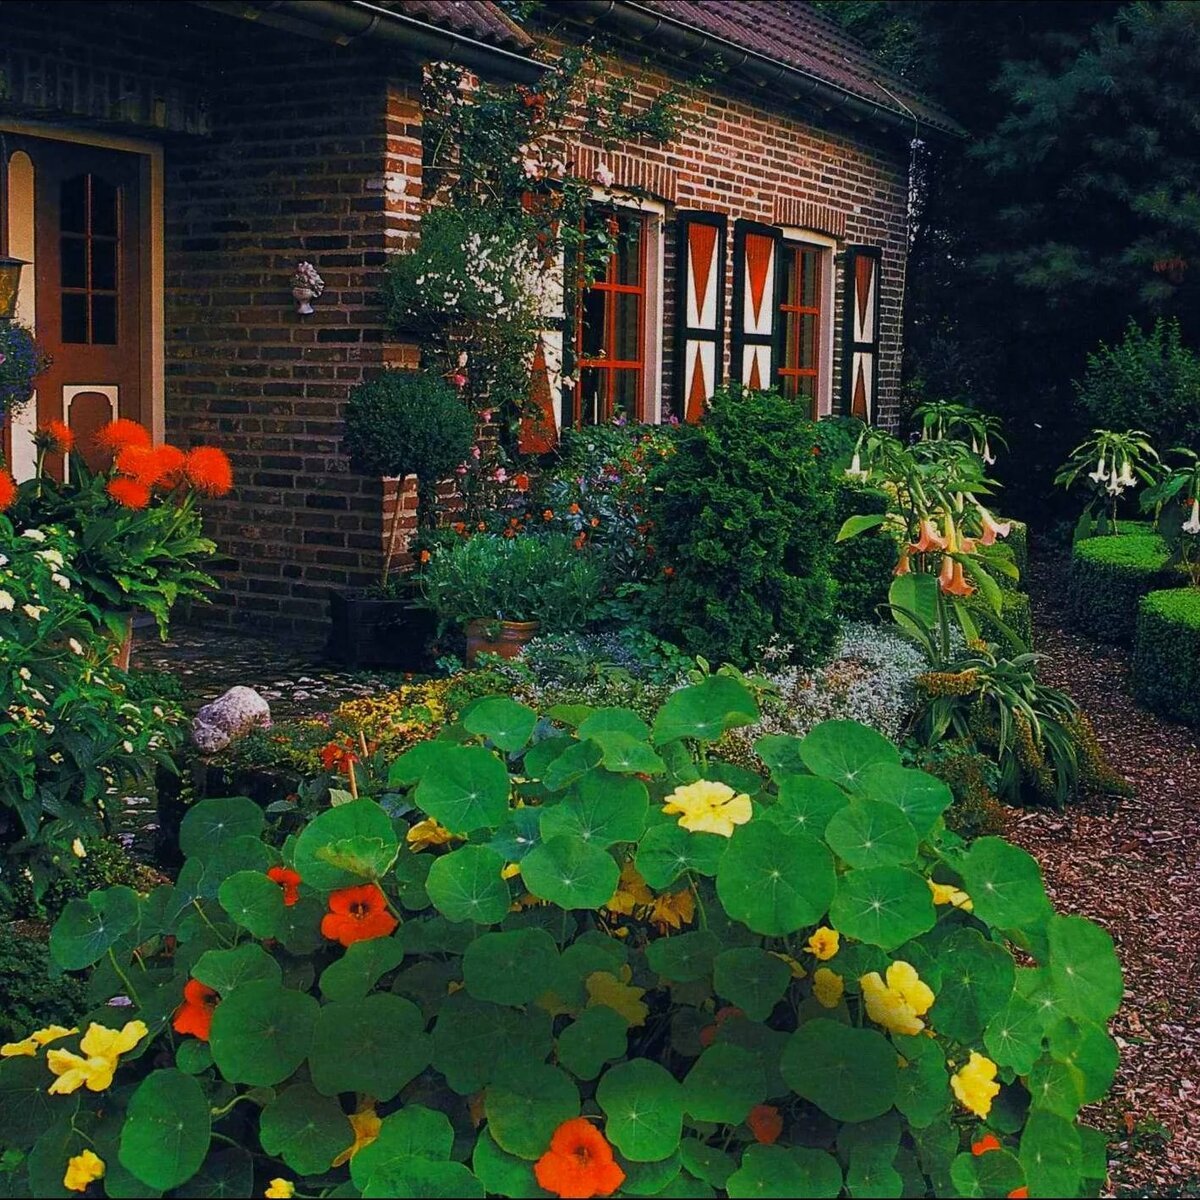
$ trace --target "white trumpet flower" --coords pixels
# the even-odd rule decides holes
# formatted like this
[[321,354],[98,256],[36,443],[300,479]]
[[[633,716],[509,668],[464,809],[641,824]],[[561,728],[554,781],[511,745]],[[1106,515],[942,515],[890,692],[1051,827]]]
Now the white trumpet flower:
[[1132,471],[1131,463],[1129,459],[1125,459],[1120,472],[1119,481],[1123,487],[1131,487],[1136,486],[1136,479]]
[[1088,477],[1097,483],[1102,483],[1107,476],[1107,471],[1105,461],[1102,455],[1098,462],[1096,470],[1090,473]]
[[1182,526],[1184,532],[1191,534],[1200,534],[1200,499],[1192,499],[1192,513],[1190,518]]

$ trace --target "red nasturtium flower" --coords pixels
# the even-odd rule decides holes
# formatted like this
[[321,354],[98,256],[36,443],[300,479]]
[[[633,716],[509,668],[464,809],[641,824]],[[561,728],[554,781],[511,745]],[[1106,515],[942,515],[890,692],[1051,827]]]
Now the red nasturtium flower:
[[7,470],[0,469],[0,512],[7,510],[15,501],[18,493],[18,489],[15,480]]
[[777,1107],[760,1103],[752,1108],[747,1118],[747,1124],[759,1144],[772,1145],[777,1141],[783,1130],[783,1119]]
[[322,920],[321,929],[323,936],[347,947],[356,942],[389,936],[397,926],[397,919],[388,911],[385,896],[375,883],[333,891],[328,900],[329,910]]
[[267,871],[268,878],[279,885],[283,892],[283,901],[285,906],[293,906],[298,900],[298,887],[301,881],[299,874],[293,870],[282,866],[274,866]]
[[612,1149],[602,1132],[583,1117],[569,1119],[556,1129],[547,1152],[535,1163],[534,1170],[538,1185],[561,1198],[577,1198],[581,1200],[612,1195],[625,1181],[625,1173],[615,1160]]
[[1009,1200],[1027,1200],[1029,1194],[1027,1186],[1021,1186],[1009,1192],[1008,1195]]
[[745,1016],[744,1011],[735,1006],[724,1006],[715,1013],[715,1023],[704,1027],[699,1031],[698,1038],[702,1046],[706,1048],[712,1045],[721,1027],[728,1019],[736,1017],[740,1018]]
[[348,774],[351,764],[357,761],[357,756],[348,748],[336,742],[331,741],[322,748],[319,753],[322,764],[326,770],[339,770]]
[[991,1151],[997,1151],[1002,1149],[1001,1143],[994,1135],[989,1133],[977,1141],[972,1144],[971,1148],[973,1156],[980,1156]]
[[135,479],[118,477],[109,481],[106,487],[106,491],[111,498],[124,507],[137,510],[146,508],[151,498],[151,493],[148,485]]
[[131,445],[150,446],[152,439],[149,431],[138,422],[125,418],[118,418],[103,426],[95,435],[94,440],[96,445],[114,454],[124,447]]
[[225,452],[215,447],[200,446],[193,449],[187,455],[184,467],[186,478],[195,490],[206,496],[220,497],[226,494],[233,488],[233,473],[231,464]]
[[184,1001],[175,1012],[172,1027],[180,1034],[190,1034],[203,1041],[208,1041],[213,1011],[221,999],[219,994],[196,979],[189,979],[184,988]]

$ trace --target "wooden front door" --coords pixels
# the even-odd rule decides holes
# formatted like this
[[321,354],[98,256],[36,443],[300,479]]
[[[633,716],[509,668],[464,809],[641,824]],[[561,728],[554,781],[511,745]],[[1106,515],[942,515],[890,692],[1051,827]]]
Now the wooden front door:
[[138,155],[47,139],[9,137],[10,151],[25,151],[33,166],[36,313],[35,330],[38,342],[51,358],[51,366],[37,379],[37,423],[62,419],[76,432],[78,446],[91,465],[98,465],[90,435],[117,415],[149,423],[149,389],[143,377],[144,341],[141,246],[142,216],[141,169]]

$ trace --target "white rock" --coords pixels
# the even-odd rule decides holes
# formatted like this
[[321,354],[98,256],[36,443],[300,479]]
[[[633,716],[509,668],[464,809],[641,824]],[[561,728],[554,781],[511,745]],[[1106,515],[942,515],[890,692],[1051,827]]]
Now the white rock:
[[219,698],[200,709],[192,723],[192,738],[197,747],[205,754],[216,753],[254,728],[271,728],[270,708],[266,699],[253,689],[236,685]]

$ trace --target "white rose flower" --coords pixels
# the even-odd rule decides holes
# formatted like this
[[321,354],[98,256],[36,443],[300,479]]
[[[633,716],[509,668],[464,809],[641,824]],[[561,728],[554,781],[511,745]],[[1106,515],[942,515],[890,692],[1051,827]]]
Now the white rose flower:
[[23,532],[22,537],[32,540],[39,543],[43,542],[47,539],[45,533],[38,529],[28,529]]

